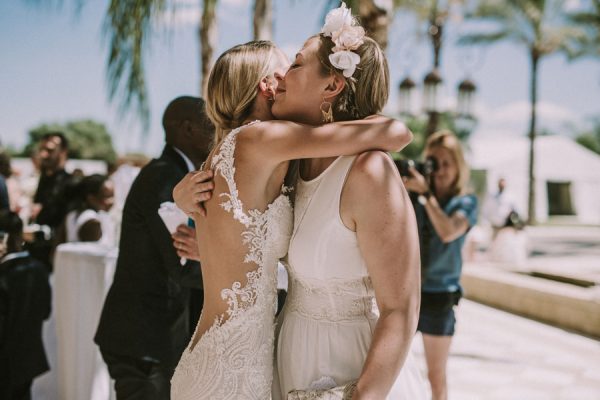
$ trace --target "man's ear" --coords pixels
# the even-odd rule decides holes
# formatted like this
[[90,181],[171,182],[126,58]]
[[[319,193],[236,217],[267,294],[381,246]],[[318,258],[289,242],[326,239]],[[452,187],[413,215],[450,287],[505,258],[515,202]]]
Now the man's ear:
[[329,82],[327,86],[323,92],[323,99],[330,99],[340,94],[344,90],[346,83],[345,79],[341,78],[338,74],[332,74]]
[[181,128],[186,138],[193,138],[193,125],[191,121],[186,119],[181,122]]

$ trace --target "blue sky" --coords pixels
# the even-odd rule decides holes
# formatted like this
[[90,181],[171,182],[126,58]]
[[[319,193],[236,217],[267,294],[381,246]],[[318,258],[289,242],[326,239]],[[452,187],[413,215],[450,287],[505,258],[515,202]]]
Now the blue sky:
[[[71,1],[63,0],[63,7],[36,6],[25,0],[0,1],[0,141],[19,148],[27,141],[27,130],[41,123],[60,122],[89,117],[107,124],[118,152],[141,151],[153,156],[159,153],[163,144],[163,134],[160,122],[162,111],[171,98],[185,94],[197,95],[199,91],[199,47],[196,33],[200,0],[178,0],[179,11],[158,21],[146,55],[147,78],[152,117],[149,131],[143,134],[134,114],[120,118],[116,105],[108,103],[105,74],[106,44],[101,28],[107,1],[89,1],[79,13],[75,12]],[[477,109],[480,122],[475,135],[522,135],[527,129],[529,68],[525,49],[506,43],[483,49],[467,49],[454,45],[462,24],[450,23],[442,57],[442,72],[445,82],[443,94],[446,106],[451,107],[456,86],[468,71],[478,86]],[[559,133],[568,133],[567,124],[583,125],[587,116],[600,115],[600,62],[586,59],[569,64],[562,56],[550,56],[542,62],[540,74],[540,125]],[[415,81],[421,81],[431,64],[430,47],[428,41],[416,39],[416,22],[410,15],[399,13],[395,19],[390,34],[389,57],[392,82],[392,95],[386,111],[393,114],[396,110],[396,92],[398,83],[408,72]],[[320,29],[325,0],[276,0],[274,16],[275,22],[274,41],[291,55],[299,49],[306,38]],[[219,41],[218,54],[233,45],[251,39],[251,0],[221,0],[218,10]]]

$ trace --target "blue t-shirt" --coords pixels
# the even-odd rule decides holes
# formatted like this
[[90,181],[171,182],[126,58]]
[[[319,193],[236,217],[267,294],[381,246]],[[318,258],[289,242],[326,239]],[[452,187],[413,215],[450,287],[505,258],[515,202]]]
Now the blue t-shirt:
[[[462,289],[460,285],[460,278],[462,266],[462,257],[461,252],[465,239],[466,233],[449,243],[443,243],[438,235],[429,219],[424,206],[417,202],[415,209],[418,226],[421,250],[422,274],[422,292],[453,292]],[[453,196],[442,208],[445,213],[450,216],[457,212],[462,214],[467,218],[470,228],[476,224],[477,216],[477,198],[473,195]]]

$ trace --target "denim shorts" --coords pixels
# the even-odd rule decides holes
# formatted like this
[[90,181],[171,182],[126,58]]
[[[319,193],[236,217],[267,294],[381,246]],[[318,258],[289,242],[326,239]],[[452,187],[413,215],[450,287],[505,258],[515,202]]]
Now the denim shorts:
[[417,330],[425,334],[440,336],[453,336],[455,331],[455,325],[456,319],[455,317],[454,306],[457,305],[461,297],[461,291],[454,292],[431,293],[421,292],[421,306]]

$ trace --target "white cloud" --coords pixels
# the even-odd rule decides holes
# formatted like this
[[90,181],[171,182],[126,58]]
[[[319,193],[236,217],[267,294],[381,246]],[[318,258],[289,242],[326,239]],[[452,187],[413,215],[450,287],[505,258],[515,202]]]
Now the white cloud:
[[[489,134],[500,131],[505,132],[511,132],[517,135],[524,135],[528,130],[530,119],[531,107],[529,102],[525,100],[519,100],[499,107],[493,108],[481,103],[477,104],[476,111],[479,121],[477,132],[483,134]],[[551,102],[538,102],[537,107],[537,125],[538,131],[541,129],[548,129],[553,132],[560,133],[565,123],[579,120],[581,117],[578,113],[571,109]]]

